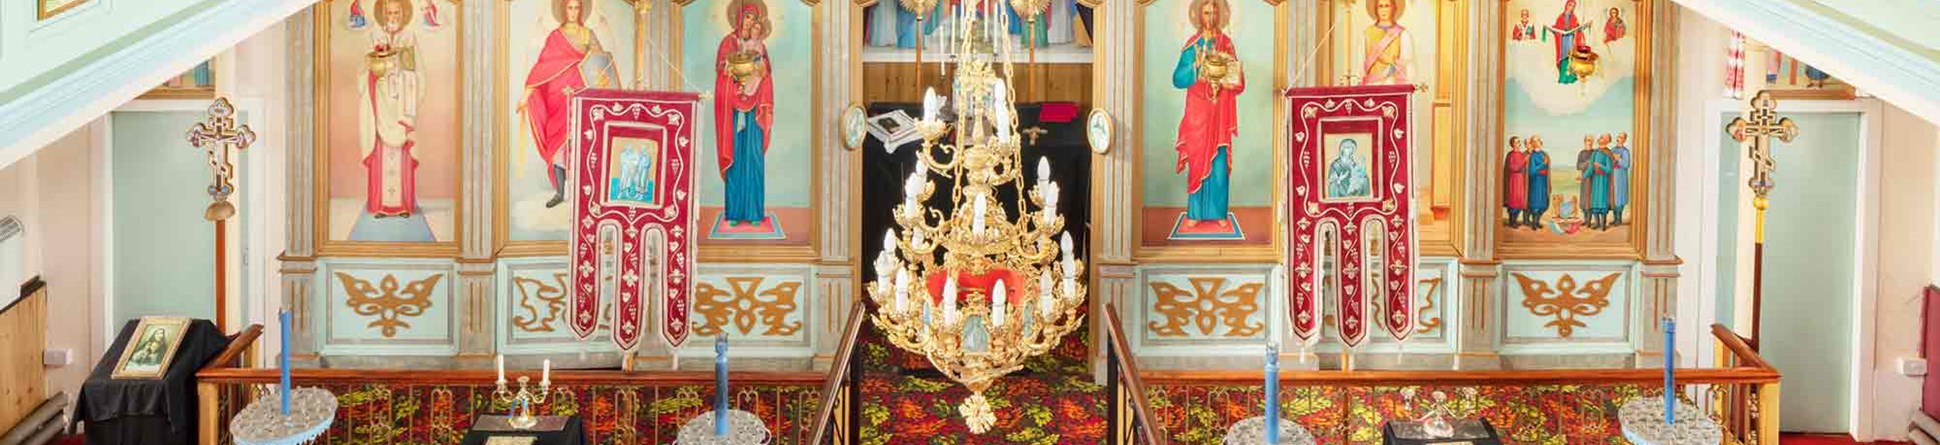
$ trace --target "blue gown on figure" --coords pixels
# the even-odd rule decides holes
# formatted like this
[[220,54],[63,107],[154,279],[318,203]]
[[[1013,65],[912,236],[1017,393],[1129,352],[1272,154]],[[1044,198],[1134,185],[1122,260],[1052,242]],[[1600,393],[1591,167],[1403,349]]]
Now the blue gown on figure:
[[765,164],[763,132],[757,125],[754,112],[736,111],[734,115],[735,134],[734,161],[726,171],[724,177],[726,193],[725,200],[725,219],[730,221],[757,222],[765,220]]
[[1615,218],[1620,221],[1624,210],[1629,203],[1630,177],[1632,169],[1631,150],[1626,146],[1614,146],[1611,150],[1613,159],[1611,197],[1611,204],[1615,214]]

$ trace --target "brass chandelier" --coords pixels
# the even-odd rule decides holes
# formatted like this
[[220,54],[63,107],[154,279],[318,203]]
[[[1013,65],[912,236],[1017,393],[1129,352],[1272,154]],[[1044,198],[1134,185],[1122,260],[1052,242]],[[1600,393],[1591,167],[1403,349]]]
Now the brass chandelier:
[[[1049,160],[1038,158],[1035,182],[1027,191],[1012,93],[1008,17],[991,2],[986,12],[973,11],[969,2],[962,2],[946,34],[947,59],[954,63],[949,110],[956,119],[947,123],[942,116],[944,99],[932,89],[925,92],[923,117],[916,125],[923,139],[916,169],[904,183],[904,201],[894,212],[895,227],[884,233],[884,250],[873,262],[878,279],[867,288],[880,309],[871,317],[895,346],[924,355],[944,376],[967,387],[973,394],[957,407],[973,434],[987,432],[996,420],[983,393],[998,378],[1023,368],[1028,358],[1046,353],[1082,324],[1087,290],[1082,283],[1084,264],[1074,256],[1072,240],[1058,211],[1058,185],[1049,179]],[[933,175],[949,180],[950,208],[931,208],[926,203],[940,185],[929,180]],[[1017,193],[1015,215],[999,201],[997,194],[1007,188]]]

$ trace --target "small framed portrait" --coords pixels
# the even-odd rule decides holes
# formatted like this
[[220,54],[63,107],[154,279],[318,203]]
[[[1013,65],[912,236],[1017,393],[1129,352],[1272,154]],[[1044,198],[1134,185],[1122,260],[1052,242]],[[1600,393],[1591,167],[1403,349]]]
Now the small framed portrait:
[[139,322],[117,362],[111,377],[115,379],[160,379],[171,363],[189,324],[189,319],[178,317],[144,317]]
[[1102,155],[1107,153],[1112,143],[1112,123],[1110,114],[1102,108],[1094,108],[1087,116],[1086,130],[1087,142],[1094,153]]
[[843,112],[841,123],[842,136],[846,148],[850,150],[859,149],[867,136],[866,111],[858,104],[852,104]]

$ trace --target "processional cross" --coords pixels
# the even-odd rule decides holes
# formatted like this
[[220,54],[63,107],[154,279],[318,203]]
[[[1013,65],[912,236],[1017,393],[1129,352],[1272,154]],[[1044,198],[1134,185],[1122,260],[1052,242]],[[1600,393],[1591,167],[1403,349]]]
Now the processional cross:
[[1733,139],[1747,146],[1749,157],[1753,164],[1750,178],[1747,183],[1754,195],[1752,203],[1756,213],[1752,292],[1752,343],[1755,348],[1759,337],[1759,314],[1762,303],[1762,264],[1765,241],[1765,224],[1769,192],[1776,186],[1770,175],[1776,170],[1776,159],[1771,155],[1770,139],[1775,138],[1783,142],[1791,142],[1798,134],[1798,129],[1791,119],[1776,116],[1777,101],[1769,91],[1759,91],[1749,102],[1749,108],[1745,116],[1734,118],[1726,128]]
[[227,98],[218,98],[208,107],[208,120],[196,123],[187,133],[188,143],[203,150],[208,157],[212,178],[207,191],[214,202],[205,210],[205,218],[213,223],[215,230],[214,266],[215,274],[215,323],[218,329],[224,329],[226,316],[226,274],[227,270],[226,221],[236,213],[235,206],[228,201],[235,189],[233,181],[235,174],[234,154],[248,148],[256,139],[256,134],[246,125],[237,124],[234,118],[235,109]]

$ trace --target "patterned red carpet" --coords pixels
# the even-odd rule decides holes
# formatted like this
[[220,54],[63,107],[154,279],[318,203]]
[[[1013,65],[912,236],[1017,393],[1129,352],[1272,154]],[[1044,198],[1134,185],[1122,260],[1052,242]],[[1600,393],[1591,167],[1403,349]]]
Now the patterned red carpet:
[[870,325],[859,351],[863,356],[861,437],[863,445],[1086,444],[1104,444],[1108,427],[1104,387],[1093,384],[1084,364],[1085,345],[1084,328],[1066,338],[1059,348],[1030,362],[1025,372],[998,380],[985,394],[993,408],[996,421],[991,430],[982,434],[970,434],[956,406],[970,395],[964,387],[934,374],[909,375],[904,369],[929,369],[927,359],[892,346]]

